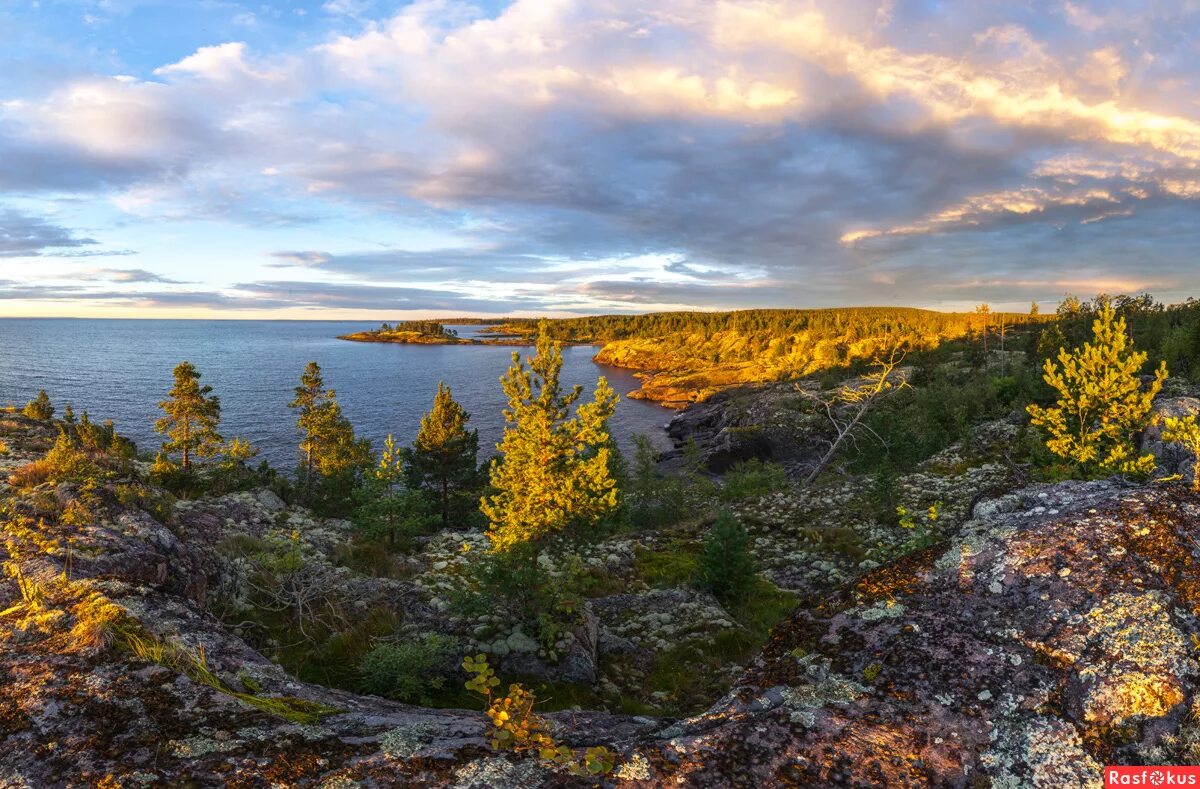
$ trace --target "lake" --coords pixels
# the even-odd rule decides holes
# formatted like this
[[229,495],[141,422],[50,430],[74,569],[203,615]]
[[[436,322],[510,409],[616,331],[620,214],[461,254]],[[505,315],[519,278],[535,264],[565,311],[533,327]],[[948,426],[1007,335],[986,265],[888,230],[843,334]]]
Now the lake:
[[[23,404],[45,388],[60,415],[69,401],[78,415],[86,409],[94,420],[112,419],[120,433],[136,441],[140,450],[154,450],[163,440],[151,428],[160,411],[157,406],[172,385],[172,369],[183,359],[192,362],[222,401],[221,435],[246,437],[276,468],[290,470],[298,463],[296,415],[288,406],[305,364],[315,359],[355,429],[378,449],[389,432],[402,444],[414,439],[422,416],[429,408],[439,380],[444,380],[472,417],[470,425],[479,430],[481,459],[491,453],[502,432],[505,400],[498,380],[511,361],[512,347],[409,345],[348,342],[336,336],[373,327],[366,322],[294,321],[33,319],[0,319],[0,403]],[[673,414],[660,406],[622,397],[610,428],[626,450],[635,434],[646,434],[661,448],[670,445],[662,428]],[[586,399],[600,374],[623,396],[639,384],[630,372],[593,363],[593,346],[564,347],[563,384],[584,384]],[[457,326],[460,335],[467,336],[490,327]]]

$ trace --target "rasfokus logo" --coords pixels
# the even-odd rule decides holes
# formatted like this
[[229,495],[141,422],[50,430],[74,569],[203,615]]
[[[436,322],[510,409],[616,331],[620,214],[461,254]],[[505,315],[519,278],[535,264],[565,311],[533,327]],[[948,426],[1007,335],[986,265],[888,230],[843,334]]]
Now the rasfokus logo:
[[1200,766],[1109,766],[1104,768],[1105,787],[1164,787],[1187,786],[1200,787]]

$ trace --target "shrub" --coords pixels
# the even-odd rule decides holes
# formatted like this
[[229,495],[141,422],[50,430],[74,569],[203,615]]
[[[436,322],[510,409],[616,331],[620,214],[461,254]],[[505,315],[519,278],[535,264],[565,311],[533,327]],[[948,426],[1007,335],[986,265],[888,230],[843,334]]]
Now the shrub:
[[438,634],[428,634],[419,640],[397,643],[383,643],[373,648],[363,657],[359,667],[362,689],[366,692],[408,703],[433,704],[433,691],[444,689],[446,677],[453,665],[456,642],[453,638]]
[[29,418],[39,420],[48,420],[52,418],[54,413],[54,409],[48,396],[45,390],[40,390],[37,396],[34,400],[29,401],[23,410],[23,414]]
[[657,467],[657,452],[647,437],[635,436],[636,447],[633,468],[624,491],[622,517],[628,525],[637,528],[669,526],[703,514],[708,508],[715,494],[715,485],[701,470],[702,462],[696,442],[690,440],[684,448],[683,467],[678,475],[667,475],[660,473]]
[[462,662],[463,669],[473,676],[465,685],[467,689],[483,697],[487,715],[492,720],[491,745],[493,749],[536,753],[542,760],[562,768],[575,775],[594,776],[607,774],[615,768],[616,755],[604,746],[589,747],[580,754],[570,747],[558,744],[551,734],[547,722],[533,710],[537,700],[534,693],[515,683],[509,685],[507,693],[500,695],[494,690],[501,682],[489,665],[485,655],[481,654],[473,658],[468,656]]
[[748,533],[736,518],[728,510],[722,510],[718,515],[705,541],[704,550],[700,558],[700,581],[703,587],[710,591],[722,604],[729,605],[741,602],[746,598],[756,579],[756,566],[750,551],[750,541]]
[[65,433],[60,433],[55,443],[43,459],[30,463],[12,473],[9,478],[9,482],[16,487],[33,487],[46,481],[62,482],[67,481],[82,481],[97,475],[98,469],[88,456],[79,450]]
[[724,501],[741,501],[761,496],[774,491],[786,488],[789,483],[785,469],[780,464],[753,459],[738,463],[725,474],[719,496]]
[[1182,418],[1165,417],[1164,421],[1163,440],[1180,443],[1193,454],[1193,462],[1191,489],[1195,492],[1200,492],[1200,427],[1197,423],[1195,414]]

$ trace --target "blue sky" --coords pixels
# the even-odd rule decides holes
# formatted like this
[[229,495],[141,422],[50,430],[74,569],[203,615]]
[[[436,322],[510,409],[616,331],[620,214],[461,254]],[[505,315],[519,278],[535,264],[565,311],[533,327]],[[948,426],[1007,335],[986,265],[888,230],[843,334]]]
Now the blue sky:
[[44,0],[0,3],[0,315],[365,318],[894,304],[961,310],[982,301],[1019,310],[1072,293],[1149,291],[1170,302],[1198,294],[1200,237],[1200,5],[1193,2],[1059,3],[739,0],[460,2],[453,0],[243,3],[220,0]]

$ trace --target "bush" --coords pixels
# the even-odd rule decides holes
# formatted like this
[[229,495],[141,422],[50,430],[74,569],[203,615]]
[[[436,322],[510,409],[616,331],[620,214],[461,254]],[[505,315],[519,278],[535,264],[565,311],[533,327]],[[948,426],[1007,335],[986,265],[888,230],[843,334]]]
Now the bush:
[[359,667],[362,691],[408,703],[433,704],[433,692],[445,688],[445,681],[455,664],[456,640],[442,634],[428,634],[420,640],[400,643],[384,643],[373,648],[363,658]]
[[60,482],[67,481],[83,481],[98,474],[98,468],[87,455],[79,450],[65,433],[60,433],[59,437],[44,458],[30,463],[15,471],[9,477],[9,483],[16,487],[33,487],[46,481]]
[[700,581],[702,586],[713,594],[724,605],[736,604],[745,600],[756,580],[756,566],[750,551],[750,538],[743,526],[729,511],[722,509],[710,530],[700,560]]
[[741,501],[761,496],[787,487],[789,483],[785,469],[780,464],[754,459],[738,463],[725,474],[719,496],[724,501]]
[[700,515],[706,511],[715,494],[715,485],[702,472],[699,451],[693,441],[684,448],[683,468],[678,475],[663,475],[657,469],[657,452],[645,436],[636,436],[634,466],[624,491],[622,517],[627,524],[635,528],[669,526]]
[[45,390],[40,390],[37,396],[34,400],[29,401],[23,410],[23,414],[29,418],[39,420],[48,420],[52,418],[54,413],[54,409],[48,396]]

